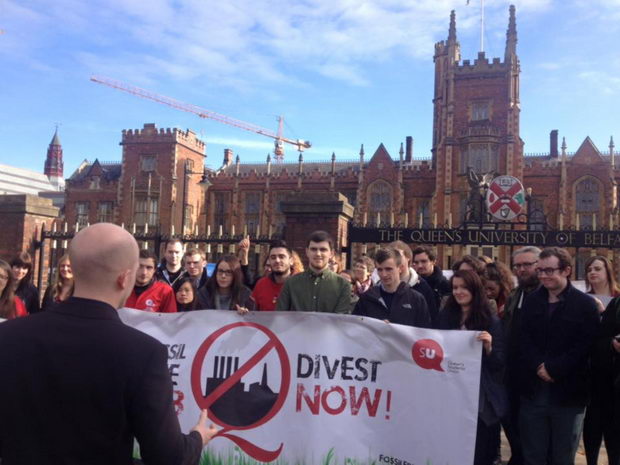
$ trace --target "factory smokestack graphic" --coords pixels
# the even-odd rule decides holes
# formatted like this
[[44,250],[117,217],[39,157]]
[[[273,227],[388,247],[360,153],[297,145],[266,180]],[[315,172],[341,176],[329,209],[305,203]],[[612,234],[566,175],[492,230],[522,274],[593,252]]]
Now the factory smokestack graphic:
[[[267,365],[263,364],[261,381],[250,384],[249,389],[245,391],[245,385],[240,379],[236,382],[209,407],[216,417],[231,426],[248,426],[264,418],[274,405],[279,395],[271,390],[268,385]],[[239,369],[239,357],[225,356],[215,356],[212,377],[207,377],[204,398],[208,396]]]

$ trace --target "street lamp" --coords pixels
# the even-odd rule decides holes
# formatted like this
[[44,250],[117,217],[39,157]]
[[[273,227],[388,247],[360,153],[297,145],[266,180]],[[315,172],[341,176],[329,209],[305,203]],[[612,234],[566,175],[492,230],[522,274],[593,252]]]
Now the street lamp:
[[182,235],[184,235],[186,231],[186,210],[188,202],[187,201],[187,187],[190,175],[195,175],[202,174],[201,180],[197,183],[201,189],[202,196],[205,197],[207,189],[213,184],[209,180],[205,170],[199,171],[192,171],[190,165],[189,160],[186,160],[184,167],[183,197],[182,218],[182,222],[181,227]]

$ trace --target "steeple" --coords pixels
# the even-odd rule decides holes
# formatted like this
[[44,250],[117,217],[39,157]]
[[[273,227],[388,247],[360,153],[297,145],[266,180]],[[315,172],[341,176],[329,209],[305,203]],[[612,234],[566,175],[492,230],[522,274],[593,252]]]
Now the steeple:
[[448,45],[455,44],[457,40],[456,35],[456,25],[455,14],[455,10],[451,10],[450,18],[450,22],[448,38]]
[[58,134],[57,127],[54,134],[54,135],[48,147],[46,159],[44,167],[44,173],[50,180],[54,184],[60,188],[60,184],[64,184],[63,171],[63,151]]
[[509,62],[511,59],[516,58],[517,32],[516,27],[516,23],[515,6],[510,4],[509,13],[509,23],[506,35],[505,62]]

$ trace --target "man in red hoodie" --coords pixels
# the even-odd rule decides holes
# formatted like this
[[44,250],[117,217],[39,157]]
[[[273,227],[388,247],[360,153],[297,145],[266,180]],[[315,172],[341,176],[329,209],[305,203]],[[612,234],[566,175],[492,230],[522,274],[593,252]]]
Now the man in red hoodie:
[[152,312],[168,313],[177,312],[177,307],[174,292],[170,285],[164,282],[155,279],[155,275],[157,259],[155,255],[150,251],[146,250],[141,250],[139,254],[139,265],[133,290],[125,303],[125,307]]

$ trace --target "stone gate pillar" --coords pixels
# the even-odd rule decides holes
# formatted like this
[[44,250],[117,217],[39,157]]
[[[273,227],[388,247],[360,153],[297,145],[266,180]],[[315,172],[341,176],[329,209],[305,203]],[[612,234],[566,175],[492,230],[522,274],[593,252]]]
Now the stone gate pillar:
[[38,271],[40,250],[38,241],[42,225],[45,224],[48,230],[59,215],[59,208],[53,206],[52,200],[28,194],[18,194],[14,195],[0,195],[0,218],[2,218],[2,228],[0,228],[0,259],[11,260],[18,252],[23,251],[29,252],[33,260],[33,276],[37,285],[36,279]]
[[324,192],[318,193],[306,192],[291,194],[289,199],[281,203],[281,209],[286,218],[285,235],[285,240],[291,248],[299,253],[302,260],[306,260],[305,252],[307,237],[310,233],[316,230],[323,230],[329,233],[334,239],[337,253],[342,249],[348,247],[348,227],[354,213],[354,207],[348,203],[346,196],[336,192]]

